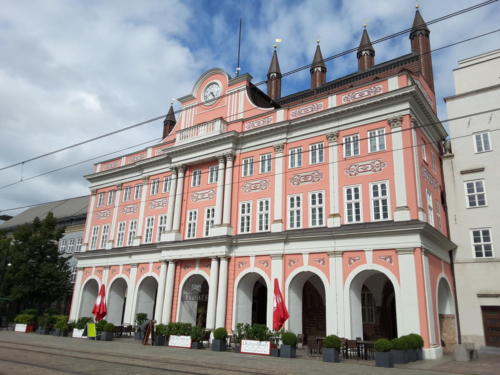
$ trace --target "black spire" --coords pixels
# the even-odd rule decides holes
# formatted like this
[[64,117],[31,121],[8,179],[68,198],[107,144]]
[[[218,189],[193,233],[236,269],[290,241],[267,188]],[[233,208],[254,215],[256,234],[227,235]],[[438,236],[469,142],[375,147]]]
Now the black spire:
[[321,51],[319,43],[319,41],[318,41],[316,49],[312,63],[311,67],[311,71],[315,70],[314,69],[319,67],[320,68],[324,71],[326,72],[326,68],[323,57]]
[[174,111],[172,103],[171,105],[164,121],[163,134],[163,138],[166,138],[170,132],[171,132],[174,127],[176,123],[175,113],[174,112]]
[[363,31],[359,46],[358,45],[357,55],[358,59],[361,56],[362,52],[367,51],[373,56],[375,55],[375,51],[373,47],[367,31],[366,26]]
[[417,7],[412,27],[410,34],[410,40],[411,38],[412,40],[416,33],[420,31],[425,33],[428,35],[430,32]]
[[269,79],[270,75],[275,74],[279,76],[281,76],[281,72],[278,60],[277,52],[275,46],[274,51],[272,57],[271,63],[269,67],[268,73],[267,75]]

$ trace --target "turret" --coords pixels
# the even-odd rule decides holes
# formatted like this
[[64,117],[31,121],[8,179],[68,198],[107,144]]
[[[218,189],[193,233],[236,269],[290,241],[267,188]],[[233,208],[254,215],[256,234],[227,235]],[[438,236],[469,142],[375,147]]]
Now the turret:
[[321,86],[325,83],[326,79],[326,74],[327,70],[324,62],[319,43],[317,40],[317,45],[313,60],[311,66],[310,70],[311,76],[311,89],[315,89]]
[[270,66],[267,75],[267,94],[271,99],[276,100],[281,97],[281,81],[282,75],[281,73],[277,55],[276,47],[275,45]]
[[174,112],[173,105],[171,104],[170,108],[164,121],[163,132],[163,138],[166,138],[170,133],[174,127],[176,123],[175,113]]
[[357,52],[358,66],[358,71],[361,72],[365,71],[369,69],[374,65],[374,61],[375,51],[370,40],[367,30],[365,25],[360,42]]
[[434,89],[432,65],[432,61],[430,44],[430,40],[429,36],[430,32],[417,7],[410,35],[412,52],[420,55],[420,73],[429,85],[432,90]]

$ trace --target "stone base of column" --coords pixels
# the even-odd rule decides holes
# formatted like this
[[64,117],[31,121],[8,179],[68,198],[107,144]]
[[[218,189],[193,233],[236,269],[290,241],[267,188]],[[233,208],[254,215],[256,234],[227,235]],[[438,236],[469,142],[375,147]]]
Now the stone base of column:
[[212,227],[210,231],[210,237],[216,236],[231,235],[232,233],[232,227],[226,224],[222,224],[222,225]]
[[418,220],[422,221],[427,222],[427,216],[425,211],[421,208],[419,208],[418,211]]
[[87,251],[88,248],[88,244],[82,244],[81,250],[79,251],[83,252]]
[[336,213],[330,215],[327,220],[327,227],[340,227],[341,225],[341,221],[340,214]]
[[139,246],[141,241],[141,237],[136,237],[133,241],[133,246]]
[[435,347],[427,348],[423,348],[423,355],[424,359],[438,359],[442,357],[443,355],[443,348],[440,346],[433,346]]
[[282,232],[284,227],[283,224],[283,223],[280,219],[279,221],[275,221],[272,223],[271,224],[271,232]]
[[166,242],[178,241],[182,239],[181,237],[181,233],[177,231],[172,231],[170,232],[162,233],[161,238],[161,242],[168,241]]
[[398,206],[400,207],[396,207],[394,211],[394,221],[407,221],[411,219],[409,208],[406,206]]

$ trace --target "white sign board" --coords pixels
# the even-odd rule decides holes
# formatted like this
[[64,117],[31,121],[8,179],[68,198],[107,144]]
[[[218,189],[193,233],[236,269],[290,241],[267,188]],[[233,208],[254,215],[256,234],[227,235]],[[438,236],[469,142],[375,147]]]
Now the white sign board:
[[72,337],[75,338],[86,338],[83,336],[84,330],[85,329],[78,329],[74,328],[73,330],[73,334]]
[[27,324],[16,324],[15,327],[15,332],[21,332],[25,333],[27,329]]
[[191,348],[191,337],[189,336],[179,336],[173,335],[169,337],[169,341],[168,346],[175,347],[187,348]]
[[266,355],[270,355],[270,341],[245,340],[241,340],[241,347],[240,352],[242,353],[249,354]]

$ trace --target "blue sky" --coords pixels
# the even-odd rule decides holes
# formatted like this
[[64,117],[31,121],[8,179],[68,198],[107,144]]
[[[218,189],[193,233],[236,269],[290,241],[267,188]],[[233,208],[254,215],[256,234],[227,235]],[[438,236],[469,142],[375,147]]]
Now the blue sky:
[[[235,0],[215,1],[188,0],[100,1],[43,0],[34,2],[0,0],[0,48],[2,55],[0,62],[0,167],[165,113],[172,99],[188,94],[199,76],[211,67],[220,67],[232,75],[236,67],[237,37],[239,17],[243,17],[243,33],[241,59],[242,72],[249,72],[257,83],[265,79],[275,37],[283,38],[278,51],[282,72],[311,63],[318,38],[325,58],[358,45],[362,27],[366,22],[372,40],[411,27],[416,2],[408,0],[383,0],[239,1]],[[0,186],[43,172],[153,139],[161,134],[161,120],[143,127],[27,164],[23,167],[0,171]],[[91,162],[0,190],[0,209],[88,194],[87,182],[82,176],[91,172]],[[499,2],[431,26],[431,45],[435,48],[498,28]],[[460,59],[498,48],[500,38],[496,34],[433,54],[433,61],[440,118],[447,118],[442,98],[454,94],[452,70]],[[440,1],[420,0],[420,10],[427,21],[478,3],[471,0]],[[410,52],[408,34],[376,45],[376,64]],[[327,63],[327,81],[356,71],[356,56],[352,54]],[[306,70],[283,80],[283,94],[309,88],[309,74]]]

